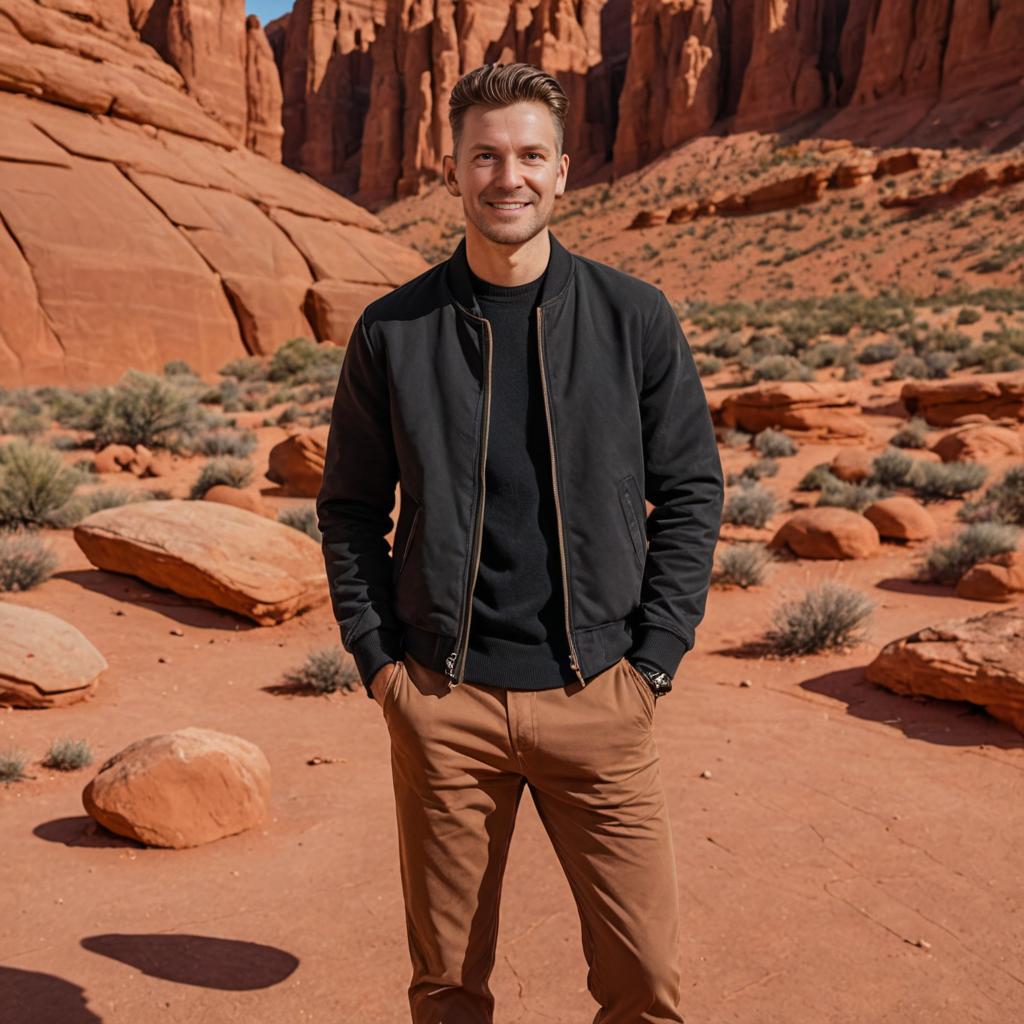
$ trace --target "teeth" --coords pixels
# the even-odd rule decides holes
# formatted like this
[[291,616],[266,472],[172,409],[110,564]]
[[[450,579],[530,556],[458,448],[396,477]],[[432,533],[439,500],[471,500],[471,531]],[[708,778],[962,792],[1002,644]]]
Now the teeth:
[[492,206],[499,209],[516,209],[524,207],[526,203],[491,203]]

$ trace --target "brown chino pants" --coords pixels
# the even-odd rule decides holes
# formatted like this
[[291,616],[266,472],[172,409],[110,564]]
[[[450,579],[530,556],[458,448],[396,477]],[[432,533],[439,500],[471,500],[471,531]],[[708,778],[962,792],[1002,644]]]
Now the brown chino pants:
[[402,883],[413,974],[408,989],[412,1024],[491,1024],[495,1000],[488,984],[495,959],[502,880],[520,797],[526,785],[567,878],[579,912],[588,988],[600,1007],[592,1024],[668,1024],[684,1020],[677,1007],[681,992],[677,877],[670,826],[653,733],[656,698],[625,658],[588,681],[542,691],[512,690],[466,681],[450,690],[445,677],[406,655],[387,679],[382,705],[390,737]]

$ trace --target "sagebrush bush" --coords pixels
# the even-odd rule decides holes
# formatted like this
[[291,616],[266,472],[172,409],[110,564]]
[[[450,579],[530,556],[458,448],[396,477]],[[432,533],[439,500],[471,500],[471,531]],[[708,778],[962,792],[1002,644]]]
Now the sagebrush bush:
[[958,518],[968,522],[991,521],[1020,526],[1024,526],[1024,465],[1013,466],[1005,472],[1001,480],[989,486],[984,495],[976,501],[966,501],[958,511]]
[[311,652],[301,667],[286,674],[284,680],[287,684],[305,689],[310,689],[319,693],[330,693],[339,690],[351,691],[358,689],[361,685],[358,671],[351,661],[343,660],[340,649],[336,645]]
[[318,344],[305,337],[297,337],[286,342],[276,350],[271,358],[267,371],[268,380],[279,382],[286,382],[293,385],[319,381],[337,381],[345,350],[340,346]]
[[837,483],[841,482],[833,474],[829,463],[819,463],[806,472],[796,486],[796,490],[803,492],[821,490],[826,486],[833,482]]
[[927,447],[927,436],[930,429],[928,424],[922,417],[913,417],[890,438],[890,445],[899,448],[922,449]]
[[257,447],[258,440],[254,432],[225,429],[217,429],[199,434],[194,438],[191,447],[193,451],[199,454],[210,456],[228,455],[240,458],[248,457]]
[[761,584],[764,579],[767,567],[773,558],[764,543],[756,542],[747,544],[733,544],[726,547],[718,554],[718,563],[714,575],[716,583],[736,585],[744,589]]
[[21,440],[0,446],[0,528],[23,526],[39,527],[49,525],[52,514],[69,500],[81,479],[78,472],[67,467],[59,455],[50,448]]
[[281,523],[306,534],[319,543],[322,539],[322,535],[319,529],[317,512],[314,503],[306,506],[282,509],[278,514],[277,519]]
[[914,470],[915,460],[903,451],[897,448],[888,448],[873,459],[872,464],[872,472],[868,482],[885,487],[894,488],[910,486],[910,480]]
[[121,487],[110,486],[97,488],[87,492],[76,494],[62,506],[51,513],[48,524],[56,528],[71,528],[87,516],[103,509],[121,506],[140,501],[152,500],[155,496],[154,492],[147,490],[132,490]]
[[739,486],[730,490],[726,498],[722,517],[724,522],[740,525],[748,525],[756,527],[763,527],[775,512],[777,504],[774,494],[757,484]]
[[828,581],[807,591],[800,599],[783,604],[774,613],[772,626],[766,631],[764,638],[769,647],[775,652],[782,655],[808,654],[848,646],[862,639],[863,629],[875,606],[862,593],[846,585]]
[[777,461],[771,458],[760,458],[749,464],[739,473],[729,473],[727,477],[727,483],[731,485],[748,481],[755,481],[764,477],[776,476],[779,468]]
[[8,592],[29,590],[43,582],[51,576],[58,563],[57,557],[50,547],[43,542],[36,532],[22,529],[10,531],[0,531],[0,591]]
[[786,355],[765,356],[750,367],[752,380],[756,382],[761,380],[776,381],[808,381],[814,378],[813,371],[794,357]]
[[24,770],[27,764],[27,756],[21,751],[10,747],[0,753],[0,782],[9,783],[20,781],[25,778]]
[[1014,550],[1018,544],[1020,530],[1015,526],[1002,523],[976,522],[964,527],[952,541],[946,544],[933,545],[926,554],[923,569],[925,578],[933,582],[943,584],[954,584],[974,565],[995,555]]
[[246,356],[231,361],[223,366],[218,372],[222,377],[231,378],[237,381],[243,381],[261,379],[266,379],[267,373],[267,366],[264,360],[251,356]]
[[730,447],[745,447],[749,445],[752,435],[740,429],[734,428],[730,428],[723,433],[722,443]]
[[891,339],[881,342],[871,343],[865,346],[857,356],[857,362],[866,365],[871,365],[897,358],[903,350],[901,345]]
[[840,507],[860,512],[872,503],[891,494],[890,489],[874,484],[861,482],[855,483],[834,479],[823,484],[816,506]]
[[763,456],[773,458],[786,457],[795,455],[797,450],[795,442],[785,433],[769,428],[765,428],[756,434],[753,439],[753,447]]
[[87,740],[81,739],[75,739],[70,736],[52,741],[43,761],[43,766],[62,771],[74,771],[86,766],[92,762],[93,756]]
[[958,461],[943,463],[917,461],[907,481],[917,496],[926,501],[957,497],[981,487],[987,475],[987,467],[980,463],[968,461]]
[[165,379],[133,369],[126,372],[114,388],[105,390],[93,407],[89,427],[94,433],[94,445],[98,450],[112,443],[134,446],[140,444],[150,448],[171,446],[174,433],[186,429],[197,411],[195,401],[179,387]]
[[211,487],[221,484],[237,488],[244,488],[251,482],[254,470],[253,465],[249,461],[228,456],[211,458],[202,468],[189,493],[190,499],[201,499]]

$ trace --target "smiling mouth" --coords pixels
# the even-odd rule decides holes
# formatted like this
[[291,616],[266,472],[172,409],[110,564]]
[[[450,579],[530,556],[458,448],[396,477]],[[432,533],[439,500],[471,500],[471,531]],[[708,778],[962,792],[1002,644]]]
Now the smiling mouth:
[[524,208],[530,204],[526,202],[488,202],[487,205],[489,205],[493,208],[498,210],[513,211]]

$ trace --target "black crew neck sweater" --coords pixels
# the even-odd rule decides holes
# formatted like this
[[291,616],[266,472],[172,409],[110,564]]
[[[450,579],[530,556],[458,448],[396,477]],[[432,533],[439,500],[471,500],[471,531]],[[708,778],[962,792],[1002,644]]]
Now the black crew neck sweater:
[[560,687],[576,678],[569,664],[564,612],[561,567],[545,411],[537,347],[536,304],[545,274],[523,285],[503,286],[486,281],[469,272],[482,315],[490,322],[493,342],[490,420],[486,458],[484,519],[480,563],[473,594],[465,680],[506,688],[536,690]]

